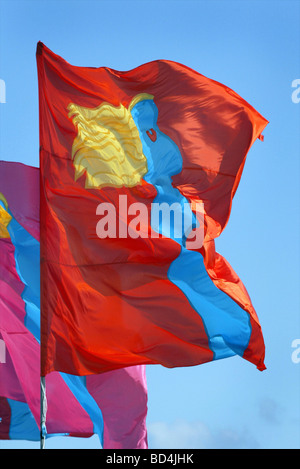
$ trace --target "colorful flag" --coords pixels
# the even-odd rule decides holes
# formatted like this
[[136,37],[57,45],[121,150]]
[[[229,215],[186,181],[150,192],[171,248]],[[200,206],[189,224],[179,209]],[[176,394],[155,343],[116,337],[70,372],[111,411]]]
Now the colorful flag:
[[[20,164],[0,161],[0,350],[0,439],[20,439],[38,441],[40,437],[40,301],[39,191],[39,169]],[[146,414],[147,410],[147,389],[145,373],[145,366],[113,371],[105,375],[82,377],[55,372],[48,374],[46,378],[46,396],[47,400],[46,429],[46,437],[59,435],[87,437],[98,433],[102,447],[114,449],[147,448]]]
[[244,285],[223,257],[215,252],[214,240],[222,232],[229,218],[232,200],[240,180],[247,153],[254,141],[259,138],[267,122],[258,112],[232,90],[178,63],[162,60],[145,64],[126,72],[103,68],[75,67],[38,42],[37,59],[39,83],[41,195],[42,323],[42,371],[44,375],[54,370],[80,375],[87,375],[139,364],[161,364],[167,367],[188,366],[237,355],[255,364],[260,370],[264,369],[264,342],[259,321]]

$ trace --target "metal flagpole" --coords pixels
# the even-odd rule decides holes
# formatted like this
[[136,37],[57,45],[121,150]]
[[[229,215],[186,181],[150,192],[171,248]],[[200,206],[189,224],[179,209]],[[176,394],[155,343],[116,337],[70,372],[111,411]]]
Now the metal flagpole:
[[47,409],[46,392],[45,377],[41,377],[40,381],[41,387],[41,391],[40,395],[41,401],[41,406],[40,425],[40,449],[45,449],[46,431],[46,415]]
[[[40,439],[40,450],[45,449],[46,431],[46,416],[47,410],[46,389],[45,376],[41,376],[40,379]],[[41,252],[40,255],[40,297],[41,301],[40,310],[40,330],[42,327],[42,307],[43,309],[42,300],[43,296],[42,294],[43,286],[42,277],[42,273]],[[43,194],[43,183],[41,175],[41,171],[40,170],[39,175],[40,194]],[[40,206],[39,210],[40,220],[41,220],[42,211],[41,204],[40,200]],[[39,155],[41,151],[41,147],[39,148]],[[41,349],[42,347],[42,336],[41,338]],[[40,359],[42,362],[42,357],[40,353]],[[41,124],[39,121],[39,125],[41,129]],[[40,162],[40,168],[41,166],[41,160]]]

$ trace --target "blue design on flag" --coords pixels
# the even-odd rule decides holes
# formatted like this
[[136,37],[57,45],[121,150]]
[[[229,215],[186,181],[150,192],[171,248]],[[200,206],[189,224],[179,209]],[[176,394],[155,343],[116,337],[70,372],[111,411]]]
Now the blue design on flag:
[[20,440],[25,439],[31,441],[38,441],[40,438],[40,432],[35,420],[29,407],[26,403],[10,399],[7,399],[11,412],[11,416],[9,432],[9,436],[11,440]]
[[[157,189],[157,195],[154,201],[154,206],[166,204],[170,207],[176,203],[181,215],[181,222],[177,227],[173,220],[180,220],[175,214],[173,219],[168,219],[166,225],[162,219],[157,224],[157,215],[151,210],[151,226],[155,231],[173,239],[181,246],[181,253],[169,266],[168,277],[185,295],[191,305],[201,317],[209,340],[209,344],[214,356],[214,360],[229,357],[237,354],[242,356],[249,343],[251,332],[251,327],[249,314],[227,295],[216,287],[207,273],[201,253],[186,249],[186,239],[188,235],[196,225],[195,217],[190,212],[190,232],[185,231],[184,219],[187,215],[183,207],[189,202],[178,190],[172,186],[172,177],[182,171],[182,157],[176,144],[166,135],[160,131],[157,125],[158,111],[157,107],[152,100],[142,100],[132,108],[131,113],[139,132],[143,147],[143,152],[147,159],[148,171],[143,178]],[[155,142],[149,136],[147,129],[153,129],[156,134]]]

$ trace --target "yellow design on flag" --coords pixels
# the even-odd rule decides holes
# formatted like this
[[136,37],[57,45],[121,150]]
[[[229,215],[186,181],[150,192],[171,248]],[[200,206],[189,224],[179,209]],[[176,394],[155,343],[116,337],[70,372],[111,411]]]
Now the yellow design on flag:
[[[0,238],[10,238],[10,235],[7,229],[7,227],[10,222],[12,218],[8,212],[0,205]],[[6,200],[2,193],[0,193],[0,201],[4,203],[4,204],[7,210],[8,206],[8,205]]]
[[109,186],[116,187],[132,187],[138,185],[143,177],[147,172],[147,161],[144,154],[138,130],[129,110],[138,102],[145,99],[153,99],[152,95],[143,93],[134,97],[127,110],[121,103],[118,108],[105,102],[93,109],[71,103],[68,107],[70,117],[77,128],[78,133],[73,143],[72,154],[76,171],[75,176],[75,181],[86,171],[86,188],[103,187]]

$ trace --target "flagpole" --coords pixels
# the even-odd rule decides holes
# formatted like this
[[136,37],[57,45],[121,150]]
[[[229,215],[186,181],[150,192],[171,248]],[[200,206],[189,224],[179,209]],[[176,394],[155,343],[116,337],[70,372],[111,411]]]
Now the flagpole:
[[46,413],[47,409],[46,400],[46,392],[45,377],[42,376],[40,380],[41,390],[40,396],[41,402],[40,426],[40,449],[45,449],[46,429]]

